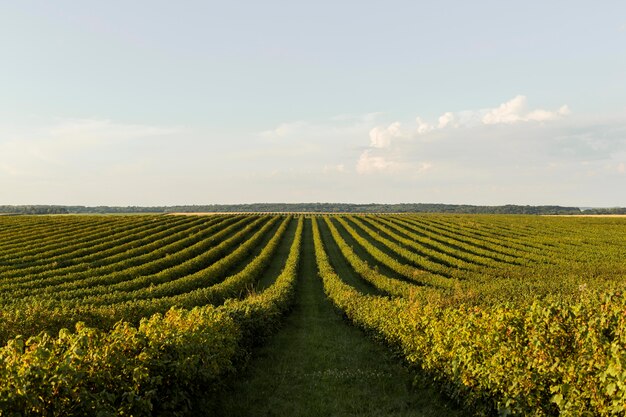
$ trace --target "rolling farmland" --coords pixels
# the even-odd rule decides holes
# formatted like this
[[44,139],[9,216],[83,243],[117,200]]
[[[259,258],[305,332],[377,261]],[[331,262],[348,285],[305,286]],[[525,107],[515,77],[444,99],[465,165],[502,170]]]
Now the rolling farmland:
[[[626,413],[626,300],[622,294],[626,277],[626,218],[606,218],[419,214],[375,215],[219,214],[207,216],[0,216],[0,398],[0,415],[182,415],[202,410],[233,415],[271,415],[270,410],[256,413],[251,407],[281,407],[262,403],[269,394],[256,395],[264,384],[300,372],[291,385],[323,381],[329,391],[312,384],[305,389],[338,397],[363,381],[373,393],[400,381],[427,380],[447,396],[428,405],[431,414],[485,415],[618,415]],[[386,394],[361,403],[369,408],[352,410],[353,415],[409,415],[417,405],[403,400],[407,410],[382,402]],[[368,364],[388,351],[398,355],[402,363],[364,369],[362,363],[350,368],[342,358],[361,355]],[[263,354],[288,359],[295,370],[271,376],[271,362],[263,362]],[[312,317],[324,317],[330,324],[313,328]],[[336,408],[319,412],[342,414],[334,398],[325,401]],[[227,400],[233,388],[240,390],[236,401]],[[297,345],[301,333],[308,333],[306,343]],[[337,381],[349,381],[344,389]]]

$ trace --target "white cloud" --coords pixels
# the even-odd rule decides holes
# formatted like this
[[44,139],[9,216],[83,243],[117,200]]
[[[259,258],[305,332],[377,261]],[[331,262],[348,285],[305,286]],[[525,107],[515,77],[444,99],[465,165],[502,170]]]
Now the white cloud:
[[416,130],[417,134],[424,134],[429,132],[433,130],[435,128],[430,124],[426,122],[424,122],[419,116],[417,117],[416,118],[417,128]]
[[497,107],[498,108],[488,109],[481,121],[485,124],[507,124],[521,122],[528,122],[533,121],[540,122],[554,120],[567,115],[571,112],[567,105],[563,105],[556,111],[550,111],[539,109],[527,111],[527,99],[524,95],[519,95]]
[[[580,116],[569,118],[570,110],[566,104],[556,109],[529,108],[526,97],[519,95],[496,107],[454,112],[445,112],[433,121],[416,118],[414,123],[398,121],[370,129],[368,147],[355,156],[355,174],[368,175],[368,182],[382,194],[396,187],[403,190],[406,201],[445,201],[451,202],[486,201],[501,204],[512,203],[577,204],[604,199],[608,205],[607,196],[599,197],[601,188],[617,187],[626,172],[626,114],[602,117]],[[621,204],[615,200],[611,204]]]
[[519,95],[514,98],[500,105],[499,107],[491,109],[487,112],[481,120],[485,124],[512,123],[520,121],[520,115],[525,111],[526,105],[526,97]]
[[482,125],[511,124],[521,122],[545,122],[557,120],[570,114],[570,108],[565,104],[555,111],[550,111],[542,109],[527,110],[527,98],[521,94],[497,107],[477,110],[469,110],[458,112],[445,112],[438,117],[436,123],[431,123],[418,116],[415,120],[416,126],[412,129],[405,129],[399,121],[395,121],[386,127],[382,126],[373,127],[370,131],[370,148],[388,148],[396,138],[410,139],[416,136],[423,136],[439,130],[452,128],[469,127]]
[[[257,134],[261,138],[265,140],[265,142],[286,144],[287,142],[294,143],[298,141],[311,143],[330,140],[335,141],[350,137],[357,135],[361,136],[363,132],[367,132],[373,127],[376,120],[383,113],[368,113],[363,115],[338,115],[325,120],[316,122],[304,121],[298,121],[284,122],[279,124],[274,128],[263,131]],[[390,132],[394,129],[390,126]],[[386,129],[381,127],[382,130]]]
[[454,115],[448,112],[439,117],[439,124],[435,126],[423,120],[419,117],[415,117],[415,127],[407,130],[401,123],[396,121],[385,127],[377,126],[370,130],[370,147],[375,148],[388,148],[395,139],[410,139],[417,135],[423,135],[437,129],[441,129],[452,123],[454,119]]
[[410,166],[414,172],[421,172],[424,162],[405,162],[407,154],[401,149],[418,138],[425,137],[418,142],[424,144],[438,138],[430,135],[437,131],[444,131],[448,129],[474,129],[486,125],[508,125],[520,122],[544,122],[556,120],[568,115],[570,111],[566,104],[555,111],[549,111],[542,109],[527,110],[527,100],[525,96],[519,95],[495,108],[456,112],[445,112],[438,117],[436,124],[425,121],[419,116],[415,118],[416,127],[412,129],[404,128],[400,121],[396,121],[386,126],[379,126],[372,128],[369,132],[370,143],[368,148],[389,151],[384,154],[373,155],[369,150],[362,152],[356,164],[356,171],[360,173],[397,171],[399,166]]
[[441,129],[446,127],[454,123],[455,119],[455,115],[451,112],[447,112],[445,113],[439,117],[438,122],[438,128]]
[[317,122],[307,121],[280,124],[274,129],[282,138],[269,140],[253,133],[247,148],[227,146],[229,140],[208,140],[211,134],[167,127],[120,123],[108,120],[89,119],[65,120],[41,123],[39,127],[0,127],[0,198],[11,203],[123,204],[195,203],[259,200],[387,202],[434,201],[455,203],[625,205],[623,196],[613,190],[622,189],[626,171],[626,113],[607,117],[566,117],[567,107],[551,111],[521,107],[519,102],[505,108],[523,121],[485,125],[481,119],[494,108],[441,113],[432,119],[386,120],[381,116],[349,116]]
[[388,160],[383,156],[373,156],[371,150],[366,150],[361,153],[356,166],[356,171],[360,174],[364,174],[380,172],[396,172],[402,168],[402,164],[397,162]]
[[370,141],[370,146],[376,148],[385,148],[391,146],[392,139],[404,136],[402,130],[400,122],[394,122],[385,128],[377,127],[371,129],[369,133]]
[[[249,163],[258,173],[246,180],[263,188],[270,181],[261,175],[278,166],[283,167],[272,179],[276,196],[286,190],[316,189],[318,194],[302,192],[304,202],[312,199],[314,195],[329,201],[350,198],[363,201],[435,201],[465,203],[578,204],[605,199],[593,195],[601,182],[617,189],[624,177],[626,142],[626,114],[602,117],[583,116],[568,117],[569,107],[530,107],[525,96],[518,96],[492,107],[442,112],[434,118],[394,119],[388,115],[373,117],[343,116],[316,122],[297,122],[278,125],[285,134],[280,141],[260,140],[257,148],[251,147]],[[297,180],[308,185],[296,186]],[[368,186],[362,186],[365,177]]]
[[521,122],[544,122],[557,120],[570,114],[569,106],[565,105],[554,111],[550,111],[542,109],[527,110],[527,98],[521,94],[497,107],[477,110],[468,110],[457,112],[445,112],[439,116],[436,123],[425,121],[419,116],[415,118],[416,127],[412,131],[405,129],[398,120],[385,127],[379,126],[370,129],[370,147],[377,148],[388,148],[392,143],[394,138],[412,139],[416,136],[425,135],[438,130],[450,128],[468,128],[482,125],[511,124]]
[[413,164],[395,157],[392,155],[376,153],[373,149],[366,149],[361,153],[356,165],[356,172],[359,174],[371,174],[375,173],[396,174],[401,174],[405,177],[409,175],[421,174],[431,170],[434,165],[431,161],[426,161]]

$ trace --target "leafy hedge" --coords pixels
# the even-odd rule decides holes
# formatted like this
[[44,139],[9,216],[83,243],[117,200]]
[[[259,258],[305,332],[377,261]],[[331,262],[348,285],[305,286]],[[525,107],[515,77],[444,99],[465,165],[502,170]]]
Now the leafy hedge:
[[318,270],[328,296],[353,322],[369,330],[400,351],[407,361],[432,375],[452,397],[479,412],[486,414],[537,416],[625,415],[626,411],[626,298],[620,292],[601,296],[583,293],[577,302],[534,302],[525,307],[506,305],[483,307],[462,305],[448,306],[435,303],[364,295],[342,281],[331,266],[321,240],[317,223],[313,218],[313,233]]
[[193,396],[213,388],[218,380],[232,370],[231,358],[235,355],[238,347],[239,329],[234,320],[224,311],[209,306],[192,310],[172,309],[163,316],[158,314],[142,321],[138,328],[120,322],[110,333],[78,325],[74,333],[63,329],[56,338],[43,333],[30,339],[15,338],[0,350],[0,414],[30,416],[85,416],[148,415],[187,410]]
[[235,363],[257,338],[273,330],[292,300],[299,262],[303,219],[300,217],[292,245],[284,268],[274,284],[261,293],[251,295],[243,300],[231,300],[220,307],[206,306],[189,309],[172,308],[165,315],[157,314],[141,320],[138,328],[121,321],[109,332],[78,324],[75,331],[61,330],[56,338],[43,333],[25,340],[19,336],[12,339],[0,350],[0,415],[15,416],[137,416],[186,415],[192,411],[195,398],[202,397],[209,401],[219,391],[225,377],[236,371]]

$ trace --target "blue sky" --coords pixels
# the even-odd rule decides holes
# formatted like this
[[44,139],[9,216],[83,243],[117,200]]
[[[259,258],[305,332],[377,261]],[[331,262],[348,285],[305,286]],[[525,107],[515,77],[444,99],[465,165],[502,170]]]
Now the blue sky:
[[530,1],[513,3],[497,1],[442,1],[194,2],[134,1],[130,2],[24,1],[0,4],[0,204],[156,205],[261,202],[433,202],[483,204],[554,204],[588,206],[626,206],[626,3],[619,1]]

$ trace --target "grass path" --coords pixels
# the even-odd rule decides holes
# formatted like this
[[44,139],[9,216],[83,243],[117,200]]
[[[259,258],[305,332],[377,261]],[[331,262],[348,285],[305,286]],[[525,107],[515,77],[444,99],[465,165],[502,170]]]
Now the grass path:
[[217,415],[226,416],[383,416],[461,416],[460,412],[453,409],[433,391],[412,389],[412,379],[409,373],[396,358],[391,357],[389,350],[371,340],[360,330],[348,324],[334,308],[323,292],[321,280],[317,277],[312,238],[311,222],[307,221],[304,228],[302,262],[294,308],[279,331],[256,350],[249,366],[236,380],[232,391],[223,397]]
[[292,218],[290,223],[274,255],[269,265],[255,286],[255,291],[259,292],[262,291],[273,284],[282,271],[284,267],[295,236],[298,220],[297,218]]
[[377,295],[386,295],[384,292],[379,290],[370,283],[364,280],[352,267],[344,257],[340,249],[331,234],[330,230],[324,220],[320,219],[318,222],[320,233],[324,247],[327,253],[332,267],[341,277],[343,281],[355,288],[362,294]]

